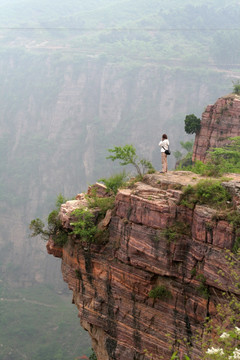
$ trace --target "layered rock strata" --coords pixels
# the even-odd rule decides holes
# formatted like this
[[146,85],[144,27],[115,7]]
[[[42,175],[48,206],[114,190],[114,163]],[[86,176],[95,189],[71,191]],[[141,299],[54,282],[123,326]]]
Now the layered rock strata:
[[[88,245],[72,237],[64,248],[57,248],[51,240],[47,244],[48,252],[62,259],[62,274],[69,287],[73,292],[73,302],[78,307],[81,324],[89,332],[98,360],[137,360],[150,359],[145,353],[152,354],[151,359],[170,359],[172,352],[178,348],[180,356],[187,352],[185,344],[177,341],[184,338],[190,343],[192,351],[192,359],[196,360],[201,359],[199,344],[195,342],[194,337],[198,331],[202,331],[205,316],[214,316],[216,310],[215,306],[221,299],[223,290],[234,291],[225,276],[220,275],[228,271],[224,249],[232,249],[236,237],[234,227],[223,217],[218,217],[216,209],[198,205],[191,209],[179,203],[183,193],[182,187],[186,185],[194,185],[199,181],[200,177],[190,172],[171,172],[166,175],[157,174],[147,175],[142,182],[136,183],[133,188],[120,190],[116,197],[115,207],[105,223],[109,235],[108,242]],[[61,207],[60,216],[65,227],[71,228],[71,211],[80,205],[86,206],[85,200],[80,195],[79,200],[68,202]],[[234,196],[237,205],[239,198],[240,175],[227,183]],[[148,293],[157,286],[166,290],[162,297],[151,298]]]
[[212,148],[221,147],[229,142],[229,137],[240,136],[240,96],[235,94],[232,94],[219,98],[214,105],[208,105],[206,109],[202,114],[201,127],[200,132],[196,136],[194,145],[192,161],[200,160],[204,162],[206,161],[208,155],[208,151]]

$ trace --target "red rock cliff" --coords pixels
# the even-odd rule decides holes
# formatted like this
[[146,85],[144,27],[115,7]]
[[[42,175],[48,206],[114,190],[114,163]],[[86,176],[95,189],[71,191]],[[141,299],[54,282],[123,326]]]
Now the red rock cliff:
[[[78,308],[81,324],[90,333],[98,360],[120,360],[145,359],[144,350],[152,354],[152,359],[170,359],[173,350],[179,348],[180,354],[185,352],[184,344],[180,345],[176,340],[186,338],[191,343],[193,351],[192,359],[201,359],[199,345],[194,342],[193,334],[202,329],[204,320],[207,315],[214,315],[216,304],[222,296],[222,290],[229,290],[229,285],[224,277],[219,274],[219,270],[227,273],[224,248],[231,249],[235,239],[234,228],[223,218],[214,216],[217,211],[211,207],[197,205],[193,210],[178,204],[182,194],[182,186],[188,184],[194,185],[199,181],[199,177],[189,172],[171,172],[165,176],[158,174],[148,175],[132,189],[123,189],[118,192],[115,208],[105,222],[109,232],[109,241],[104,244],[93,244],[89,247],[77,240],[72,238],[63,249],[56,248],[50,240],[47,245],[48,252],[62,258],[62,269],[63,277],[73,292],[73,301]],[[70,212],[84,200],[81,196],[79,200],[68,202],[62,206],[60,216],[65,226],[70,227]],[[239,204],[240,174],[226,184],[232,193],[236,208]],[[170,292],[172,296],[153,299],[149,297],[149,293],[155,286],[162,286]],[[202,274],[206,280],[205,287],[210,297],[205,297],[199,291],[200,280],[197,279],[196,274]],[[174,239],[167,238],[167,231],[175,229]],[[169,350],[169,338],[173,346]]]
[[200,131],[196,136],[194,145],[192,161],[198,160],[205,161],[207,156],[207,151],[211,148],[224,146],[228,142],[228,138],[231,137],[240,136],[240,95],[231,94],[224,97],[218,99],[214,105],[208,105],[206,109],[202,115],[201,127]]

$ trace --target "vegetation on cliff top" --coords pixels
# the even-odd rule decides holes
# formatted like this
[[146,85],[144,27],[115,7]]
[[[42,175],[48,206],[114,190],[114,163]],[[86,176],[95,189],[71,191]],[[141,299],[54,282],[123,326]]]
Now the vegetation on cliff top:
[[[186,170],[190,171],[206,176],[219,177],[226,173],[240,173],[240,137],[229,138],[229,144],[224,145],[222,148],[213,148],[208,152],[209,158],[206,163],[199,161],[192,163],[191,158],[191,153],[188,154],[180,163],[177,167],[177,170]],[[189,166],[189,162],[191,163]]]
[[116,195],[119,188],[125,186],[126,186],[127,176],[126,172],[124,171],[120,173],[119,173],[109,177],[110,178],[103,178],[99,179],[100,182],[104,182],[103,183],[106,187],[107,192],[111,193],[111,192],[115,195]]
[[186,186],[183,192],[183,196],[181,200],[181,204],[190,208],[194,208],[195,204],[205,204],[210,206],[214,208],[218,208],[224,209],[228,207],[229,209],[231,200],[231,196],[227,189],[222,185],[220,181],[209,179],[200,180],[194,187],[190,185]]

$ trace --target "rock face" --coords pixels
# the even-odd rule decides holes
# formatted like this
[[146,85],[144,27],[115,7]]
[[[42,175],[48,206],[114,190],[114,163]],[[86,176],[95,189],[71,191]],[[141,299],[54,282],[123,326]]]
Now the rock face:
[[195,140],[192,161],[200,160],[205,162],[207,157],[207,151],[215,147],[221,147],[229,142],[228,138],[231,137],[240,136],[240,95],[231,94],[224,97],[219,98],[214,105],[208,105],[205,111],[202,116],[201,126],[201,130],[196,136]]
[[[152,353],[152,359],[170,359],[172,352],[177,349],[182,356],[186,351],[185,344],[181,344],[176,340],[186,338],[192,347],[192,359],[201,360],[200,349],[193,336],[197,330],[202,330],[205,317],[215,313],[215,306],[221,299],[223,290],[231,290],[228,280],[220,274],[220,270],[227,274],[224,248],[232,249],[236,236],[233,226],[222,216],[217,216],[217,210],[206,206],[197,205],[193,210],[179,203],[182,196],[182,187],[187,184],[194,185],[201,178],[190,172],[171,172],[166,175],[154,174],[146,176],[143,182],[136,183],[134,188],[120,190],[117,195],[115,206],[106,222],[109,233],[109,240],[103,244],[83,244],[73,237],[61,251],[50,240],[47,246],[49,253],[62,258],[62,274],[69,287],[73,292],[73,302],[78,307],[81,324],[89,332],[98,360],[114,360],[149,359],[144,352]],[[233,194],[236,202],[239,195],[240,175],[227,183]],[[162,296],[155,298],[149,297],[149,292],[158,286],[162,291]],[[63,205],[60,215],[68,228],[66,205]],[[172,343],[172,349],[168,348]]]

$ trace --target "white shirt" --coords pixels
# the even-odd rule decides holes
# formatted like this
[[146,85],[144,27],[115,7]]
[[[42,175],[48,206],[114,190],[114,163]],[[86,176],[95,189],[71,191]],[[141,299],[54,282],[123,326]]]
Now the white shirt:
[[165,150],[168,150],[169,146],[169,141],[168,139],[164,139],[164,140],[159,142],[159,146],[161,147],[161,152],[165,152]]

